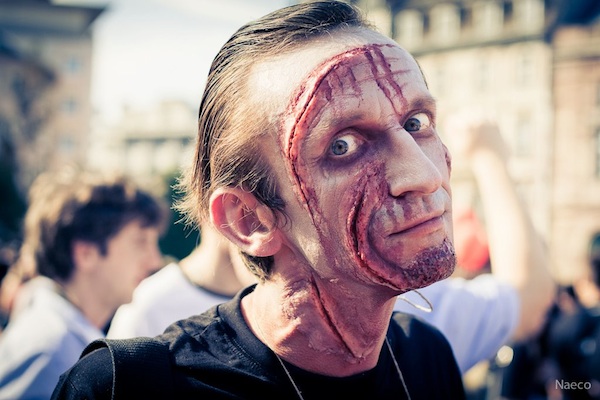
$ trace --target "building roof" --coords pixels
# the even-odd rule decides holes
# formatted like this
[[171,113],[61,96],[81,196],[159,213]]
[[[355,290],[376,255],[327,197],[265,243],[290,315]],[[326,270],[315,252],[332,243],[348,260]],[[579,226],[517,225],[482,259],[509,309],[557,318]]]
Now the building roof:
[[87,31],[93,22],[106,8],[105,6],[88,6],[56,5],[47,0],[0,0],[0,29],[21,33],[44,33],[67,34],[81,34]]

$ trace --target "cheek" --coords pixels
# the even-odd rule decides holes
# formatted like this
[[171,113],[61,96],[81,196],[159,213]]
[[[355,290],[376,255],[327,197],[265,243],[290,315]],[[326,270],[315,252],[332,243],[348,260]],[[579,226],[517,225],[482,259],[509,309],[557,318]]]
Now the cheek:
[[[367,246],[365,233],[369,231],[369,226],[373,220],[373,216],[383,203],[387,192],[387,186],[384,177],[382,164],[370,163],[348,175],[345,179],[330,190],[322,189],[322,194],[318,203],[319,209],[324,210],[323,214],[319,213],[313,214],[325,256],[328,260],[337,262],[333,266],[360,277],[364,274],[360,267],[364,262],[362,258],[365,254],[358,250]],[[326,219],[324,215],[331,216]]]

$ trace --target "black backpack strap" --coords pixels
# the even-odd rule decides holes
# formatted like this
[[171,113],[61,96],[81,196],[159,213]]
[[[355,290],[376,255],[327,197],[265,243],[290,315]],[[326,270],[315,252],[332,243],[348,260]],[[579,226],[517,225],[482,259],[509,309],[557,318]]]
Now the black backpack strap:
[[168,399],[173,398],[173,388],[169,350],[167,344],[150,337],[138,337],[129,339],[98,339],[86,347],[81,357],[101,347],[106,347],[110,350],[113,367],[113,381],[112,400],[141,398],[148,399]]

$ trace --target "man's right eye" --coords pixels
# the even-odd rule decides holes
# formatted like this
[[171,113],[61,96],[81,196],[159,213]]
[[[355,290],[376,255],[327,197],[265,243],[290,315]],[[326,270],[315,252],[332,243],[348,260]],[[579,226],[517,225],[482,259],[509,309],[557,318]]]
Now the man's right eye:
[[408,132],[417,132],[421,130],[426,129],[431,125],[431,121],[428,115],[424,113],[418,113],[408,119],[404,125],[404,129]]
[[330,147],[330,154],[335,157],[348,156],[352,154],[358,150],[360,143],[354,135],[347,134],[338,137],[333,141]]

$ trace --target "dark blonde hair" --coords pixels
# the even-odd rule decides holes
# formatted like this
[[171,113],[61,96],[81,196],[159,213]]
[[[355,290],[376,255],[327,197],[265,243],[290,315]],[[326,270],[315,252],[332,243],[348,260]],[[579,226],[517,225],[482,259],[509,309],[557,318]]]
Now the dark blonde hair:
[[30,204],[25,217],[25,237],[22,251],[28,252],[33,258],[37,273],[56,280],[68,281],[75,269],[71,252],[74,241],[85,241],[97,245],[102,255],[106,254],[108,241],[118,234],[124,226],[131,222],[138,221],[145,227],[155,227],[162,231],[168,221],[167,206],[162,200],[141,189],[130,180],[123,176],[103,176],[75,170],[65,170],[58,173],[45,173],[37,177],[29,192]]
[[[269,14],[240,28],[225,44],[214,59],[210,69],[204,93],[200,104],[197,146],[193,165],[185,175],[179,186],[187,193],[178,208],[186,213],[189,222],[198,224],[208,217],[209,199],[214,190],[219,187],[241,187],[250,192],[262,203],[282,215],[285,206],[278,192],[276,184],[257,148],[258,137],[275,131],[264,110],[256,110],[248,100],[247,82],[250,71],[256,64],[290,52],[312,39],[346,28],[359,27],[372,28],[355,6],[339,1],[323,1],[293,5]],[[260,258],[243,254],[246,263],[255,275],[262,279],[268,277],[272,263],[272,257]]]

